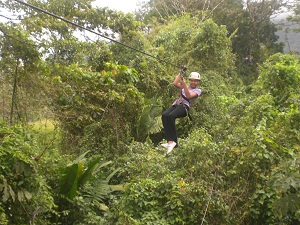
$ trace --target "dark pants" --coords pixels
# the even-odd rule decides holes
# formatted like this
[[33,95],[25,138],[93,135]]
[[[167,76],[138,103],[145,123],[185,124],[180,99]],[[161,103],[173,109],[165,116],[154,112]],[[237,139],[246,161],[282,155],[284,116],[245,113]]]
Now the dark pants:
[[162,121],[164,129],[166,141],[173,141],[177,143],[178,143],[178,139],[176,131],[175,120],[177,118],[179,118],[187,116],[187,112],[185,107],[182,105],[175,105],[177,106],[172,106],[164,111],[162,115]]

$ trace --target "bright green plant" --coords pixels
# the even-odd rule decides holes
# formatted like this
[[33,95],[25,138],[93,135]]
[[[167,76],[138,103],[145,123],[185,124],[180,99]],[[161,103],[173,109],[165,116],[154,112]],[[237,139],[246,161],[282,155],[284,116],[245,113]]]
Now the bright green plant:
[[[102,159],[100,157],[95,159],[90,162],[85,167],[84,162],[84,158],[88,152],[86,152],[75,160],[72,164],[61,170],[62,177],[61,182],[60,189],[60,193],[69,199],[72,200],[78,195],[78,191],[85,186],[88,181],[91,180],[92,176],[94,176],[97,171],[98,173],[101,168],[111,164],[111,162],[104,163],[100,163]],[[107,196],[111,192],[122,188],[119,186],[108,185],[108,183],[113,174],[114,174],[118,171],[116,171],[107,177],[103,182],[99,182],[97,187],[99,191],[95,191],[89,190],[97,194],[98,192],[98,199],[100,200],[104,198],[101,196]]]
[[113,191],[123,191],[123,185],[113,185],[109,184],[110,180],[114,174],[118,172],[118,170],[116,170],[110,174],[104,179],[100,175],[102,169],[112,163],[110,162],[102,163],[102,157],[97,157],[89,162],[86,162],[85,157],[88,151],[80,156],[68,166],[61,169],[61,176],[60,189],[59,193],[63,196],[59,201],[60,211],[61,214],[57,220],[66,224],[81,224],[89,217],[89,213],[97,217],[94,224],[100,224],[98,223],[104,219],[101,216],[103,212],[108,210],[105,201]]
[[150,134],[154,134],[160,132],[162,128],[162,123],[161,118],[162,106],[158,103],[161,102],[157,99],[152,99],[148,101],[145,100],[145,104],[142,109],[137,120],[137,129],[136,136],[137,136],[136,140],[138,141],[142,141],[146,139]]
[[[276,213],[276,202],[278,202],[278,194],[274,187],[269,185],[269,179],[272,172],[282,161],[294,159],[297,150],[297,145],[299,132],[297,132],[299,112],[298,107],[296,103],[299,90],[297,85],[299,73],[297,60],[293,57],[276,54],[269,59],[262,67],[260,76],[254,87],[253,93],[245,99],[243,101],[244,106],[240,116],[236,120],[231,133],[227,137],[228,146],[230,149],[226,155],[227,179],[231,184],[236,183],[239,188],[233,189],[233,195],[242,196],[241,201],[235,202],[244,208],[244,214],[239,217],[247,218],[243,221],[253,224],[275,224],[278,220],[290,223],[295,219],[295,210],[286,212],[283,219],[282,213]],[[279,176],[282,175],[280,170]]]

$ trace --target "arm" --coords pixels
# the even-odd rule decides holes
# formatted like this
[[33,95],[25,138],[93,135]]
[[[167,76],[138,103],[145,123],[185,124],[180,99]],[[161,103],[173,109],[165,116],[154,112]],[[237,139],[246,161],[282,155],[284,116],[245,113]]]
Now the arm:
[[182,88],[182,84],[181,75],[179,72],[178,74],[175,78],[173,82],[173,85],[178,88]]
[[182,83],[182,87],[184,90],[186,97],[189,99],[193,98],[197,96],[197,93],[193,92],[190,92],[186,83],[185,82],[184,78],[181,79]]
[[175,78],[173,82],[173,85],[178,88],[182,89],[183,87],[186,97],[189,99],[193,98],[197,96],[197,93],[193,92],[191,93],[188,88],[187,83],[186,85],[184,78],[180,76],[182,75],[179,72],[178,74]]

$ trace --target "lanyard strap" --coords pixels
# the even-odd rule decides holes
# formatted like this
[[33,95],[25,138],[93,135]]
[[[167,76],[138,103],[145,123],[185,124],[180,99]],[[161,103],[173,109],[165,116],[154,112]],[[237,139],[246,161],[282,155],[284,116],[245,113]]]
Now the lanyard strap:
[[181,93],[181,97],[185,99],[186,101],[190,103],[190,101],[187,97],[182,94],[182,91]]

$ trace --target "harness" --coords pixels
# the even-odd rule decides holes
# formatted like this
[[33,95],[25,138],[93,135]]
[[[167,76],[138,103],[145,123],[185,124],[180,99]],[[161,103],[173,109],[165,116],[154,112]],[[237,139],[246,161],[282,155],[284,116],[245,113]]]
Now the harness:
[[[186,104],[183,104],[183,105],[190,120],[192,121],[192,118],[189,112],[189,108],[190,109]],[[190,103],[190,101],[187,97],[182,94],[182,91],[181,93],[181,97],[185,100]]]

